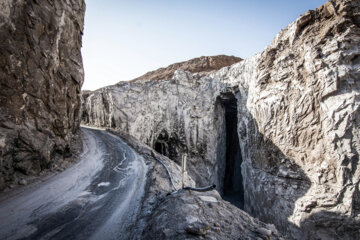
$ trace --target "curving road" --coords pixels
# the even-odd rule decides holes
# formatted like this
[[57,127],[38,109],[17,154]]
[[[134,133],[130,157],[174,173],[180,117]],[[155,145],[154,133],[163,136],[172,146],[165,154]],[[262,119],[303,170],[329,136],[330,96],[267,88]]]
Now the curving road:
[[0,239],[127,239],[129,231],[136,218],[144,191],[147,169],[142,157],[127,145],[119,138],[105,131],[86,128],[82,128],[84,138],[83,142],[84,148],[80,161],[72,167],[42,183],[29,187],[24,191],[1,202],[0,203]]

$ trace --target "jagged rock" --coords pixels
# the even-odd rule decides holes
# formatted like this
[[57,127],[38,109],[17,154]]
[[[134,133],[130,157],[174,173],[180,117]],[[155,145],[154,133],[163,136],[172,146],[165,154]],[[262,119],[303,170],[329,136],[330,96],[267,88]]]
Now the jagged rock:
[[196,235],[205,236],[206,234],[210,229],[210,225],[200,222],[193,222],[189,224],[185,229],[186,232],[192,234]]
[[[221,199],[220,195],[215,191],[203,193],[187,191],[180,192],[165,199],[156,207],[151,216],[151,221],[144,232],[144,239],[199,239],[199,237],[204,237],[207,239],[283,239],[273,225],[265,224],[253,218],[240,209]],[[210,196],[219,200],[217,203],[210,203],[201,200],[201,196]],[[163,231],[164,227],[166,230],[165,234]]]
[[85,4],[83,0],[53,1],[40,0],[34,1],[16,0],[4,0],[0,5],[0,79],[1,83],[0,92],[0,177],[8,185],[12,180],[15,172],[20,171],[26,174],[37,174],[48,167],[54,161],[56,155],[63,155],[70,151],[70,143],[73,133],[78,129],[80,120],[80,90],[83,80],[83,72],[82,59],[80,50],[84,19]]
[[[166,165],[177,189],[181,189],[181,170],[180,166],[161,154],[157,154],[149,147],[140,142],[133,137],[123,132],[119,131],[109,130],[114,134],[118,135],[139,153],[142,154],[149,169],[145,191],[146,193],[142,203],[141,210],[134,225],[130,227],[131,231],[131,239],[243,239],[284,239],[274,225],[264,223],[252,217],[243,211],[222,199],[217,191],[197,192],[186,190],[180,190],[175,192],[165,168],[159,161]],[[194,181],[186,175],[185,180],[185,186],[194,186]]]
[[27,185],[27,181],[25,179],[21,179],[19,182],[20,185]]
[[177,70],[171,79],[146,79],[121,83],[95,91],[88,96],[84,106],[85,123],[95,125],[121,129],[178,162],[183,152],[187,152],[189,156],[189,172],[198,185],[217,183],[221,194],[225,186],[227,150],[236,146],[227,146],[225,115],[235,109],[237,113],[237,128],[242,164],[236,163],[232,166],[242,173],[242,181],[236,181],[239,189],[243,188],[245,211],[267,223],[274,223],[278,229],[296,239],[360,239],[360,192],[359,188],[360,170],[359,162],[360,142],[360,97],[360,63],[360,0],[329,1],[329,2],[315,10],[307,12],[279,33],[263,52],[241,62],[204,75]]

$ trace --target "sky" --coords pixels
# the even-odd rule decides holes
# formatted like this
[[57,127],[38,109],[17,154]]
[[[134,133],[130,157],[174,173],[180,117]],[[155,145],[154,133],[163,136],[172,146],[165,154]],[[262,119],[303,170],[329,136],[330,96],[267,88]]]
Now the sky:
[[278,32],[308,10],[317,8],[327,0],[185,0],[85,0],[86,4],[85,23],[82,52],[85,72],[85,79],[82,90],[93,90],[119,82],[133,79],[157,68],[164,67],[176,62],[185,61],[196,57],[218,55],[223,54],[246,58],[264,50]]

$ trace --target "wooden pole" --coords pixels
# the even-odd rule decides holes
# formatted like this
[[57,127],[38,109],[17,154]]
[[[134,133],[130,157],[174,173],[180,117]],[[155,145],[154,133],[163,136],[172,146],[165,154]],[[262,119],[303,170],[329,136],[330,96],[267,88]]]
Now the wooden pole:
[[184,183],[186,171],[186,164],[187,158],[187,154],[185,153],[182,158],[182,189],[184,189]]

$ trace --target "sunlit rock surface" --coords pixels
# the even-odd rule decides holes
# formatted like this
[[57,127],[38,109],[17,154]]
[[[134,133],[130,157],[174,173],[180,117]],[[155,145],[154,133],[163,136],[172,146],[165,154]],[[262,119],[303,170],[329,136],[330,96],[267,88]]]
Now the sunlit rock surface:
[[219,69],[223,67],[229,66],[233,64],[241,61],[242,59],[234,56],[219,55],[215,56],[204,56],[186,61],[173,64],[165,68],[161,68],[154,71],[149,72],[133,80],[134,81],[146,79],[148,80],[171,79],[173,76],[175,71],[180,69],[186,71],[193,73],[197,73],[197,75],[206,75]]
[[78,129],[80,120],[80,90],[83,80],[83,70],[81,52],[80,53],[85,5],[84,0],[52,1],[40,0],[34,1],[16,0],[5,0],[0,2],[0,143],[0,190],[18,181],[15,173],[33,175],[62,162],[71,152],[70,146],[72,135]]
[[217,184],[220,194],[224,189],[227,155],[225,115],[229,93],[236,97],[237,119],[237,129],[241,153],[241,166],[244,203],[245,211],[265,222],[275,224],[279,230],[297,239],[360,239],[360,168],[359,164],[360,140],[360,116],[359,112],[360,98],[360,0],[338,0],[329,2],[315,10],[307,12],[279,33],[268,47],[263,52],[243,61],[207,74],[198,74],[180,70],[176,71],[171,79],[140,79],[103,88],[89,94],[84,102],[83,119],[86,124],[116,128],[126,132],[177,162],[185,151],[189,156],[189,172],[198,185]]

